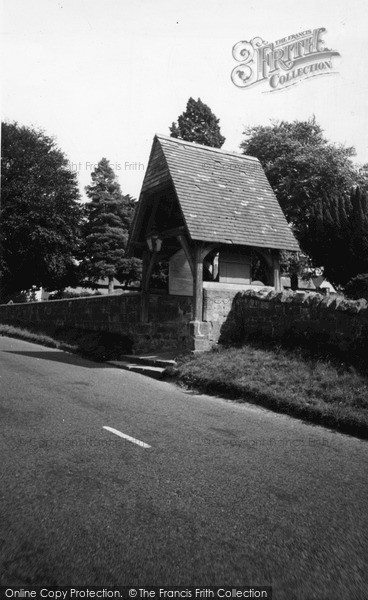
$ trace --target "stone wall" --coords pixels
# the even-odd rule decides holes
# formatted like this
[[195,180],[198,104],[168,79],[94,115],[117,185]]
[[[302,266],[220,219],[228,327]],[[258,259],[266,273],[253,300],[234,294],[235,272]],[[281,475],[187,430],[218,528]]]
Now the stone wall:
[[142,323],[136,322],[131,327],[131,335],[134,339],[134,353],[138,354],[144,352],[174,350],[181,352],[189,351],[194,349],[193,342],[193,336],[190,324],[192,317],[192,297],[182,296],[162,295],[151,293],[149,300],[148,323]]
[[135,322],[139,319],[140,296],[136,293],[128,293],[130,294],[91,297],[16,304],[0,305],[0,322],[13,324],[19,326],[37,328],[42,327],[43,331],[52,333],[58,329],[68,327],[76,327],[87,330],[108,331],[120,333],[128,323]]
[[326,296],[316,293],[298,292],[246,291],[237,293],[234,299],[231,310],[221,328],[220,342],[237,342],[252,338],[280,340],[286,340],[318,349],[326,349],[343,354],[358,353],[368,348],[368,305],[366,300],[349,301],[337,296]]
[[239,292],[234,289],[204,289],[203,322],[192,322],[192,298],[188,296],[175,296],[151,293],[149,301],[149,322],[140,324],[140,293],[134,293],[0,306],[0,322],[53,334],[62,328],[74,328],[118,333],[128,337],[132,343],[134,353],[139,353],[170,350],[207,350],[218,342],[223,343],[239,342],[251,338],[265,338],[277,340],[288,340],[302,345],[306,343],[314,347],[346,353],[368,352],[368,306],[365,300],[349,301],[336,297],[304,292],[277,292],[264,288]]
[[[222,329],[224,324],[227,320],[233,304],[234,299],[239,292],[239,286],[228,284],[216,284],[205,282],[203,292],[203,322],[197,325],[193,334],[196,341],[195,350],[208,350],[219,341]],[[268,287],[261,288],[254,286],[248,285],[243,287],[249,290],[257,290],[261,289],[268,292],[274,288]]]
[[92,297],[6,305],[0,305],[0,322],[47,333],[51,335],[62,329],[71,328],[99,331],[107,331],[121,334],[131,339],[134,353],[178,348],[191,349],[192,344],[191,331],[189,323],[192,317],[192,297],[151,294],[149,305],[149,323],[140,323],[140,293],[133,292],[127,294]]

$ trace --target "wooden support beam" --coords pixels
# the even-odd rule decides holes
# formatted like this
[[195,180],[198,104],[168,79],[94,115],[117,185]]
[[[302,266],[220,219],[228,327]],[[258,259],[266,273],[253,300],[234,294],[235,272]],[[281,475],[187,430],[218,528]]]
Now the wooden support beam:
[[[193,317],[194,321],[203,321],[203,260],[211,251],[218,247],[218,243],[197,243],[194,247],[192,253],[188,245],[187,251],[192,257],[193,267],[192,271],[193,275]],[[184,251],[185,253],[185,248],[183,246]]]
[[202,249],[200,246],[196,246],[194,254],[194,265],[193,288],[193,313],[194,321],[202,321],[203,317],[203,266]]
[[181,227],[178,227],[158,232],[161,239],[166,239],[172,237],[177,237],[180,235],[185,235],[186,231],[185,227],[183,226],[179,226]]
[[148,245],[147,244],[146,242],[135,241],[131,241],[130,244],[130,246],[139,248],[140,247],[144,248]]
[[281,287],[280,264],[280,255],[279,251],[274,251],[273,254],[273,284],[275,288],[275,291],[281,291]]
[[157,252],[150,253],[146,250],[143,254],[142,267],[142,278],[141,301],[141,322],[148,322],[149,295],[149,285],[153,267],[157,256]]
[[150,234],[151,232],[154,228],[155,224],[155,220],[158,207],[160,200],[160,196],[157,194],[153,201],[151,212],[148,222],[146,233],[146,234]]
[[202,260],[203,261],[206,256],[216,248],[220,247],[218,243],[206,243],[201,245],[201,251],[200,255]]
[[184,235],[178,235],[177,238],[184,252],[192,273],[193,278],[195,270],[193,256],[189,247],[188,241]]
[[144,250],[142,258],[142,272],[141,295],[141,322],[147,322],[148,318],[148,303],[149,299],[148,295],[147,284],[146,284],[148,268],[150,259],[150,255],[148,251]]
[[149,286],[152,272],[154,265],[156,261],[157,256],[157,252],[155,251],[151,253],[150,260],[148,266],[146,277],[146,282],[147,290],[149,290]]
[[257,254],[261,256],[264,260],[267,268],[267,272],[268,280],[267,285],[273,285],[276,291],[280,291],[281,289],[280,266],[279,262],[280,252],[279,250],[274,250],[259,248],[254,248]]

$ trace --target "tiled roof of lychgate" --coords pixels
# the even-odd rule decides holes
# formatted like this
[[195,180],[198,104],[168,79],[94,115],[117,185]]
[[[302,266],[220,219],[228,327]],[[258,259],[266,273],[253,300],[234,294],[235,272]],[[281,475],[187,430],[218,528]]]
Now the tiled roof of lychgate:
[[258,159],[251,157],[182,141],[168,136],[156,135],[154,143],[161,146],[191,239],[212,242],[229,243],[279,249],[300,250],[296,241]]

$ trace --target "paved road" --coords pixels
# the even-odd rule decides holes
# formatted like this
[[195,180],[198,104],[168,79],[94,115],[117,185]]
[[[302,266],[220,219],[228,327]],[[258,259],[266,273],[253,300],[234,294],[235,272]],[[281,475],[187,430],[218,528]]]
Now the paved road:
[[[0,359],[1,473],[0,576],[2,585],[260,585],[273,584],[276,600],[364,599],[368,597],[367,578],[367,443],[248,405],[183,392],[173,385],[95,363],[54,350],[0,336]],[[148,449],[107,431],[105,425],[150,445]]]

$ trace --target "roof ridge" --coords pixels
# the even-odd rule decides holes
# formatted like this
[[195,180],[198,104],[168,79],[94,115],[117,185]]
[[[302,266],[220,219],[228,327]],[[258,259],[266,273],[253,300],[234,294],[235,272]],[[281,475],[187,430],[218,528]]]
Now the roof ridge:
[[155,137],[158,139],[163,139],[174,143],[178,143],[201,149],[208,151],[231,156],[234,157],[248,160],[258,162],[260,161],[255,157],[251,156],[228,150],[224,150],[220,148],[216,148],[199,144],[196,142],[191,142],[170,136],[155,133]]

